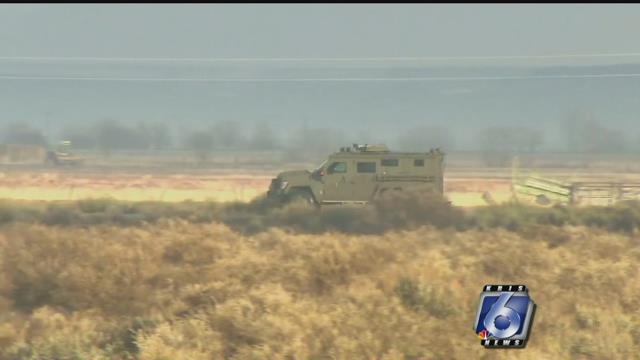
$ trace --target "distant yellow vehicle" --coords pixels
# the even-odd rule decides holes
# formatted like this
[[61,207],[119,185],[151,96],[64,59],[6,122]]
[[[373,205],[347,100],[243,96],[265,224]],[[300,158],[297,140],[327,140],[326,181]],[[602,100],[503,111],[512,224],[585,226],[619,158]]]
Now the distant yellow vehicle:
[[51,150],[47,151],[45,160],[45,164],[57,166],[75,166],[82,165],[85,159],[76,155],[72,154],[71,149],[71,141],[61,141],[58,145],[55,150]]

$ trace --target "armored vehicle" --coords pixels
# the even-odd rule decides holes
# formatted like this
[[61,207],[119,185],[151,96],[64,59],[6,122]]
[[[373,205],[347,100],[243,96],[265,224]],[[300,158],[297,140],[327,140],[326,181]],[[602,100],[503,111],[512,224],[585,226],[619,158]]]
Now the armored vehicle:
[[384,145],[360,145],[355,144],[351,147],[344,147],[332,155],[313,171],[289,171],[281,173],[272,180],[267,196],[286,201],[301,199],[316,205],[359,203],[366,203],[388,191],[400,191],[413,190],[443,193],[443,179],[444,153],[437,149],[433,149],[428,152],[392,152]]

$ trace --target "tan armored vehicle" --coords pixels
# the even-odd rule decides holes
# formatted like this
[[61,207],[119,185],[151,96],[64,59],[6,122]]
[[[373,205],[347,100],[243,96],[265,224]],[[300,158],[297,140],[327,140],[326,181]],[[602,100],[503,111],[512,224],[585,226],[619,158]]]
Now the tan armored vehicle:
[[355,145],[346,147],[333,154],[314,171],[290,171],[281,173],[272,181],[267,197],[287,200],[302,199],[310,203],[319,205],[357,203],[366,203],[388,191],[416,190],[443,193],[443,178],[444,154],[438,148],[425,153],[411,152],[392,152],[384,145]]

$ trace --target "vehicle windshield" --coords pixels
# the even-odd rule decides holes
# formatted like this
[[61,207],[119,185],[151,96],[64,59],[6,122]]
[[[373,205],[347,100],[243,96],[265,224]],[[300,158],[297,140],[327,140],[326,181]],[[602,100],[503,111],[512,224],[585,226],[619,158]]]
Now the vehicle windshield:
[[324,166],[327,164],[327,160],[325,160],[316,167],[311,173],[314,175],[318,175],[323,168],[324,170]]
[[313,170],[313,173],[317,173],[318,172],[322,169],[323,169],[327,162],[327,160],[325,160]]

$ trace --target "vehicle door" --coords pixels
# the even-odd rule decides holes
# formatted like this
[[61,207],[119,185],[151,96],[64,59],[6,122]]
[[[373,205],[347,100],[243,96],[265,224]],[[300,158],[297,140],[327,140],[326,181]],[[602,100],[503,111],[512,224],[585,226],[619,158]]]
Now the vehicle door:
[[358,159],[354,161],[355,165],[355,172],[349,179],[349,183],[351,190],[351,197],[352,201],[368,201],[371,199],[377,183],[376,179],[378,167],[378,159]]
[[353,170],[351,167],[351,161],[346,159],[335,159],[337,160],[330,161],[326,168],[325,176],[323,176],[324,187],[323,190],[324,192],[323,201],[331,202],[348,200],[351,196],[350,191],[351,193],[350,185],[347,180]]

